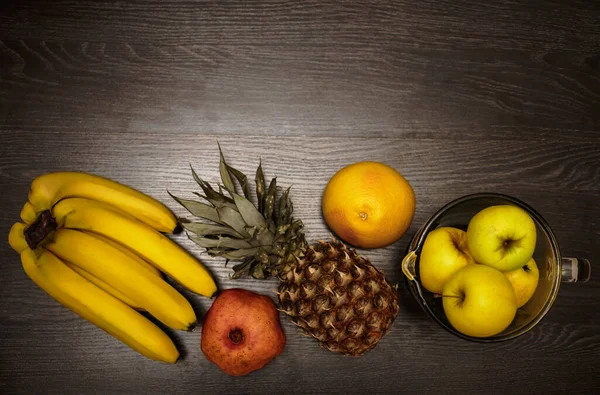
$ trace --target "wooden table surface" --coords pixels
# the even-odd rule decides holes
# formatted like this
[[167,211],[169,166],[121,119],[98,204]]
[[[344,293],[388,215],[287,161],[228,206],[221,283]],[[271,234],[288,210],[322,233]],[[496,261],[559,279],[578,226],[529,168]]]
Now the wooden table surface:
[[[471,1],[467,0],[333,1],[61,1],[38,3],[24,0],[0,3],[0,238],[0,392],[33,394],[328,393],[527,394],[598,393],[600,356],[600,270],[596,266],[600,259],[600,1]],[[277,175],[279,185],[291,185],[297,216],[304,220],[309,241],[330,236],[320,213],[320,196],[329,178],[342,166],[361,160],[383,161],[399,170],[412,184],[418,200],[413,224],[402,239],[388,248],[360,251],[400,286],[401,310],[391,330],[373,351],[356,359],[333,354],[303,335],[282,315],[287,344],[283,353],[265,368],[242,378],[230,378],[206,360],[199,348],[200,330],[173,334],[185,357],[173,366],[147,360],[56,303],[29,280],[6,240],[9,228],[17,220],[33,177],[56,169],[87,171],[118,180],[162,200],[180,216],[185,212],[167,195],[167,190],[186,196],[196,189],[188,168],[190,163],[210,182],[218,180],[218,140],[231,164],[251,174],[261,158],[267,176]],[[528,202],[546,218],[557,236],[564,254],[591,258],[593,275],[587,284],[564,284],[550,313],[535,329],[512,341],[493,344],[471,343],[449,334],[432,322],[406,292],[399,264],[408,243],[420,225],[441,206],[454,198],[480,191],[507,193]],[[200,256],[224,289],[238,286],[271,295],[277,281],[231,280],[223,261]],[[209,299],[186,293],[201,317],[212,303]],[[202,252],[182,235],[173,237],[197,257]]]

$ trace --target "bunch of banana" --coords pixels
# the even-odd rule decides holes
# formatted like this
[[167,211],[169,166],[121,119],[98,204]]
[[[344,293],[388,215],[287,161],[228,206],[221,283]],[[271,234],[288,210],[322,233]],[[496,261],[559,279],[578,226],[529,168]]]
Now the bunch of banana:
[[24,270],[33,282],[64,306],[107,332],[148,358],[173,363],[178,359],[179,353],[170,338],[153,323],[135,310],[144,310],[172,329],[189,330],[196,324],[196,316],[190,303],[163,278],[162,272],[191,291],[209,297],[216,293],[216,285],[211,275],[202,264],[161,232],[174,232],[178,227],[177,219],[166,206],[152,198],[127,186],[101,177],[79,172],[59,172],[42,175],[32,182],[28,199],[21,212],[21,222],[15,223],[9,232],[9,245],[20,254]]

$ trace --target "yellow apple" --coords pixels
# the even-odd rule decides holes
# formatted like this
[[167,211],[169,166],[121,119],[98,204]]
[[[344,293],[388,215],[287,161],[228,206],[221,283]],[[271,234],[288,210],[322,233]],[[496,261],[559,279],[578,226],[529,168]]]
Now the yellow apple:
[[503,273],[491,267],[479,264],[465,266],[454,274],[443,288],[443,308],[448,320],[455,329],[466,335],[476,337],[488,337],[498,334],[508,327],[514,318],[517,310],[516,297],[511,284]]
[[498,205],[488,207],[480,211],[470,220],[467,230],[467,238],[469,250],[475,260],[479,263],[493,267],[501,271],[509,271],[517,269],[525,265],[533,255],[536,243],[536,228],[534,222],[527,212],[519,207],[511,205]]
[[444,285],[456,271],[469,264],[474,264],[475,262],[468,250],[466,232],[460,229],[449,227],[442,227],[434,230],[428,234],[423,246],[419,260],[419,265],[420,279],[423,286],[429,291],[433,293],[441,294]]
[[516,295],[517,307],[521,307],[527,303],[536,290],[539,278],[539,271],[535,261],[532,257],[528,263],[521,268],[512,271],[504,272],[504,274],[512,284]]

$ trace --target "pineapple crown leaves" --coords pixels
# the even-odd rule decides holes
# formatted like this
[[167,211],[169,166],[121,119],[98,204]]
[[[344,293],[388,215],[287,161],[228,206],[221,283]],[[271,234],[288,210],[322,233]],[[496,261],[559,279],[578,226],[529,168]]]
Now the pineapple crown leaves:
[[252,201],[248,177],[240,171],[232,167],[226,161],[219,145],[220,157],[219,170],[221,181],[217,190],[199,177],[191,165],[192,176],[201,189],[203,193],[193,192],[204,201],[189,200],[177,197],[169,192],[170,196],[202,222],[181,221],[191,240],[205,249],[209,255],[222,257],[241,262],[233,267],[233,278],[238,278],[248,274],[255,278],[266,278],[273,274],[281,276],[295,263],[297,254],[302,252],[306,244],[303,232],[303,224],[301,220],[293,218],[293,206],[289,196],[290,188],[285,189],[277,199],[278,188],[276,178],[272,178],[267,187],[261,162],[257,168],[255,177],[256,191],[256,206]]

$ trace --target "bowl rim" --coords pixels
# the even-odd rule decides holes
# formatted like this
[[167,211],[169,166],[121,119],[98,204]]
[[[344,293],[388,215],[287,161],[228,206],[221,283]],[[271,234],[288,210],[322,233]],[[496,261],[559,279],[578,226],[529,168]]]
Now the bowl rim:
[[412,238],[407,248],[405,256],[414,253],[418,256],[428,233],[434,229],[439,218],[449,210],[458,205],[472,200],[486,198],[498,198],[514,204],[526,210],[547,234],[553,249],[554,255],[558,266],[557,273],[553,282],[550,296],[541,309],[537,316],[519,330],[508,333],[502,333],[490,337],[480,338],[466,335],[461,333],[438,318],[425,299],[420,281],[416,278],[412,281],[403,273],[406,284],[413,296],[432,320],[451,333],[461,338],[471,341],[483,343],[497,342],[510,340],[522,335],[529,331],[534,327],[545,317],[555,301],[558,293],[562,276],[560,265],[562,255],[556,238],[549,224],[533,207],[521,200],[509,195],[490,192],[481,192],[463,196],[449,202],[436,211],[419,229]]

